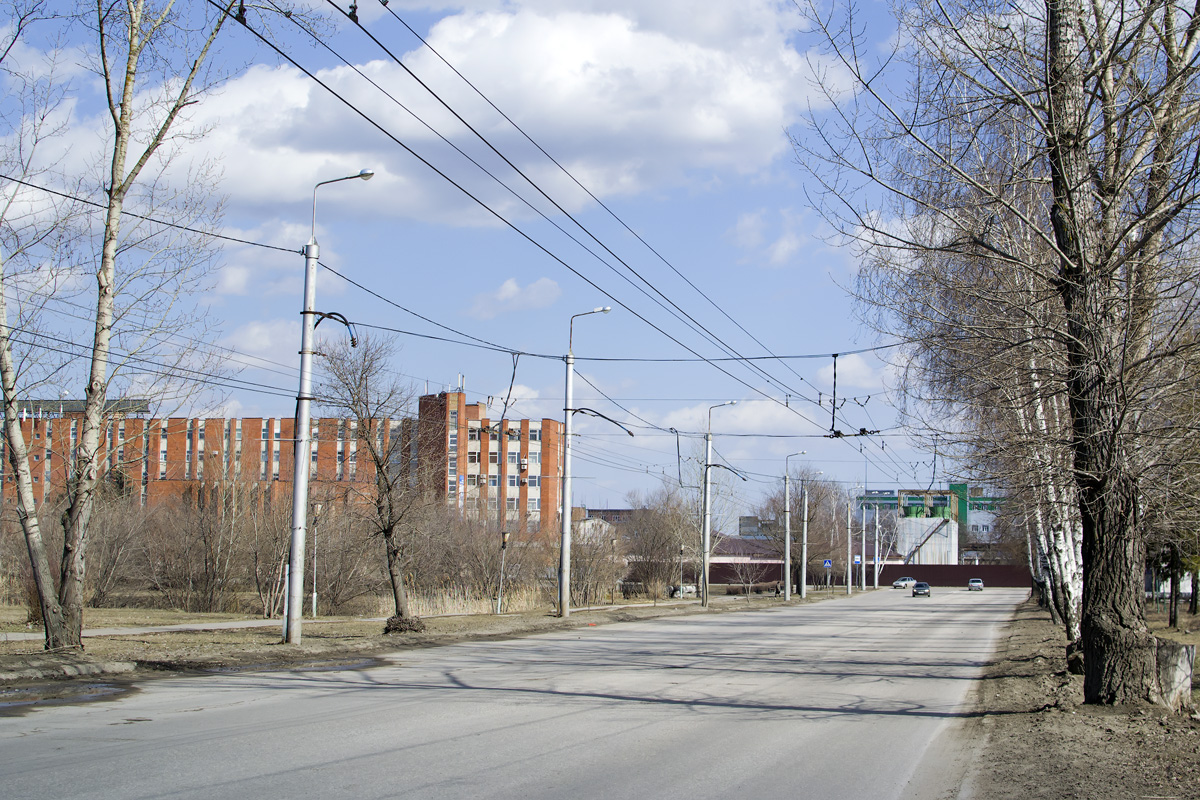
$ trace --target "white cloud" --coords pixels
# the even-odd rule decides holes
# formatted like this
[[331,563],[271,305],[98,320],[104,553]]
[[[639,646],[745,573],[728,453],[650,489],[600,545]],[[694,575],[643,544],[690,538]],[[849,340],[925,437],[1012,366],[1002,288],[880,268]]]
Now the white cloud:
[[766,229],[765,212],[760,210],[753,212],[748,212],[741,215],[729,233],[733,241],[740,247],[747,249],[758,248],[764,241]]
[[[860,354],[850,354],[837,358],[837,382],[841,396],[841,387],[849,387],[874,390],[883,388],[883,371],[870,363]],[[827,386],[833,387],[833,363],[819,369],[818,377]]]
[[300,325],[298,320],[287,320],[276,319],[252,321],[239,326],[220,343],[237,351],[267,361],[285,365],[299,363],[297,353],[300,341]]
[[[630,194],[674,184],[708,181],[712,172],[757,173],[788,149],[783,130],[796,121],[805,106],[804,59],[789,41],[799,22],[793,8],[768,0],[731,5],[604,0],[576,3],[566,12],[560,3],[530,2],[467,2],[432,26],[427,40],[597,195]],[[322,189],[322,200],[384,217],[408,217],[460,225],[496,224],[494,220],[293,67],[255,65],[190,111],[189,125],[210,131],[191,151],[220,161],[233,208],[255,207],[256,215],[289,199],[294,205],[311,196],[314,176],[348,175],[370,166],[378,173],[370,185],[349,183]],[[406,64],[571,211],[592,202],[424,47],[403,55]],[[505,214],[529,215],[523,205],[452,152],[427,129],[345,66],[317,71],[319,78],[357,107],[368,111],[394,134]],[[512,174],[395,63],[377,59],[359,67],[436,128],[505,176]]]
[[251,272],[245,267],[233,265],[225,265],[219,271],[216,292],[220,294],[233,295],[246,295]]
[[548,307],[554,303],[561,294],[561,289],[555,281],[547,277],[543,277],[522,288],[513,277],[505,280],[495,291],[477,294],[473,299],[471,310],[467,312],[469,316],[482,320],[488,320],[502,314]]

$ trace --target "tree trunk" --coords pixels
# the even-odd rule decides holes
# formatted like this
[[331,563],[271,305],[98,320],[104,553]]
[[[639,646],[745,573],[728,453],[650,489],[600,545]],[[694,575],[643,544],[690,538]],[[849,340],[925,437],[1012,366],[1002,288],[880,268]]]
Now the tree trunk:
[[1180,583],[1182,575],[1182,566],[1178,546],[1173,543],[1169,546],[1170,558],[1170,576],[1171,582],[1168,617],[1169,626],[1174,629],[1179,629],[1178,618],[1180,595]]
[[1135,524],[1137,501],[1132,481],[1127,480],[1116,486],[1087,485],[1083,491],[1084,559],[1083,638],[1085,663],[1084,684],[1085,703],[1126,704],[1159,700],[1156,670],[1156,642],[1145,624],[1141,594],[1144,555]]
[[1191,591],[1189,603],[1189,613],[1194,616],[1198,614],[1198,595],[1200,595],[1200,570],[1193,570],[1191,573]]
[[402,619],[409,619],[413,618],[410,607],[403,574],[401,554],[399,546],[396,541],[395,534],[384,534],[387,557],[387,567],[393,595],[396,616]]

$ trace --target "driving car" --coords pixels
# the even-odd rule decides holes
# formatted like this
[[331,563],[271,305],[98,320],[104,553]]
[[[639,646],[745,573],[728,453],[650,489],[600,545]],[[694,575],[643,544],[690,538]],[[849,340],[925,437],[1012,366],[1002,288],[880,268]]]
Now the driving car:
[[983,591],[984,587],[984,582],[979,578],[971,578],[968,583],[968,591]]
[[893,582],[893,587],[898,589],[909,588],[918,582],[913,577],[902,577]]
[[915,582],[912,588],[912,597],[922,596],[929,597],[931,596],[931,588],[929,584],[925,582]]

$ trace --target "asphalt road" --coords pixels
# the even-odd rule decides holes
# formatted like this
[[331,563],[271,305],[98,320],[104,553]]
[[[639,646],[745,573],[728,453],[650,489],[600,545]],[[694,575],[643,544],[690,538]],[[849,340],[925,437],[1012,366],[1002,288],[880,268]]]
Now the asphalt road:
[[999,629],[1026,592],[990,589],[982,593],[943,589],[927,599],[889,590],[813,605],[747,613],[727,613],[595,627],[500,642],[473,643],[400,653],[392,665],[369,669],[191,677],[150,681],[140,691],[116,700],[39,709],[18,717],[0,718],[0,794],[7,798],[355,798],[635,798],[642,800],[709,798],[956,798],[969,775],[972,741],[965,734],[970,689],[991,652]]

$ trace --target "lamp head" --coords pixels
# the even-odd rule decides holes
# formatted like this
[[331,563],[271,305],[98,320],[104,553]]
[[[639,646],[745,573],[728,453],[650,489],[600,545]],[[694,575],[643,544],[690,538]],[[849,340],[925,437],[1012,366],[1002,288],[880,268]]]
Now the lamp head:
[[603,307],[597,307],[593,309],[591,313],[603,313],[608,314],[611,310],[611,306],[605,306]]
[[375,172],[369,169],[364,169],[360,171],[357,177],[365,181],[369,180],[374,176]]

